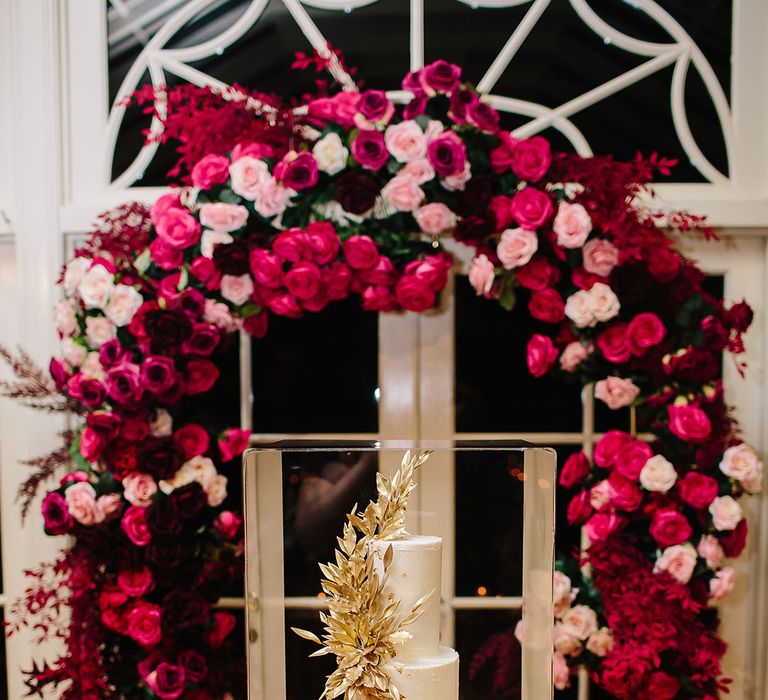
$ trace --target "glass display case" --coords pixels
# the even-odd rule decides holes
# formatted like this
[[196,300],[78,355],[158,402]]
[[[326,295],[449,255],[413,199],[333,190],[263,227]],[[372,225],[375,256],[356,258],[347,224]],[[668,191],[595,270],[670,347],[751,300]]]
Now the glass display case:
[[[490,641],[506,634],[505,697],[539,700],[552,696],[552,586],[554,559],[556,456],[553,449],[516,441],[470,442],[420,442],[284,441],[249,449],[244,456],[244,494],[246,521],[246,592],[249,700],[314,700],[321,695],[327,677],[336,667],[334,655],[308,659],[318,646],[290,631],[293,626],[324,636],[319,614],[328,604],[319,564],[333,561],[348,513],[363,511],[377,496],[377,471],[390,478],[399,468],[406,452],[430,451],[429,457],[415,472],[416,487],[409,502],[405,524],[408,536],[424,535],[424,540],[442,539],[442,562],[426,573],[429,586],[440,593],[430,605],[434,610],[434,622],[419,622],[439,627],[440,644],[459,651],[460,700],[488,699],[496,677],[477,660]],[[448,480],[455,498],[448,504],[433,494],[444,489]],[[406,575],[415,574],[418,559],[405,564]],[[462,501],[470,492],[473,509],[462,508]]]

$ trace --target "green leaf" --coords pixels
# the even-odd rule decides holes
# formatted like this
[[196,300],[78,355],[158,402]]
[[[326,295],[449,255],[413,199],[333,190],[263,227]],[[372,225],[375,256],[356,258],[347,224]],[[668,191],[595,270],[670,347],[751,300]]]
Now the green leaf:
[[219,197],[219,201],[226,203],[234,204],[238,204],[241,202],[241,198],[235,193],[230,189],[226,188],[221,191]]
[[501,286],[499,301],[500,305],[507,311],[511,311],[515,308],[517,298],[515,284],[515,278],[513,274],[508,274],[503,279]]
[[251,302],[247,302],[240,310],[240,315],[244,318],[248,318],[257,314],[262,311],[262,307],[257,304]]

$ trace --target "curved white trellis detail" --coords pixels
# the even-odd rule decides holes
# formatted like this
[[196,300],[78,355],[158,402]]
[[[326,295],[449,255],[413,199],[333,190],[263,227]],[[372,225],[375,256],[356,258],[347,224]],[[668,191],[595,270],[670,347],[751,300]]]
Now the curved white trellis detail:
[[[530,136],[551,127],[561,132],[580,155],[591,155],[593,149],[571,119],[573,115],[674,63],[670,92],[670,102],[673,122],[682,146],[692,163],[710,182],[723,183],[729,179],[710,163],[699,148],[688,123],[685,100],[685,83],[691,65],[697,70],[714,104],[725,142],[728,164],[732,159],[734,139],[732,117],[726,96],[709,62],[683,27],[653,0],[633,0],[631,4],[656,22],[669,34],[671,41],[666,43],[646,42],[620,32],[600,17],[586,0],[568,0],[578,17],[607,43],[650,60],[556,107],[549,107],[493,93],[493,89],[552,0],[457,0],[471,7],[498,8],[531,5],[478,84],[478,90],[487,93],[487,101],[499,110],[532,118],[513,133],[519,137]],[[232,93],[229,86],[189,64],[220,53],[244,35],[262,17],[269,0],[253,0],[236,20],[220,34],[197,45],[173,49],[165,46],[181,28],[215,0],[191,0],[173,15],[147,44],[123,81],[109,117],[106,150],[106,173],[110,172],[119,130],[125,114],[124,100],[135,90],[145,72],[149,72],[151,82],[156,87],[166,84],[166,75],[171,74],[198,85],[208,85],[235,99],[242,99],[242,95]],[[347,12],[373,4],[379,0],[281,0],[284,6],[314,49],[327,56],[327,42],[303,6]],[[411,69],[424,65],[424,0],[410,0]],[[145,145],[128,168],[111,184],[111,188],[125,188],[138,181],[156,153],[157,143]],[[354,82],[332,56],[330,71],[347,89],[354,89]],[[393,90],[391,97],[399,101],[408,100],[409,93]],[[160,119],[154,118],[151,130],[161,129]],[[158,104],[158,110],[163,113],[163,104]]]

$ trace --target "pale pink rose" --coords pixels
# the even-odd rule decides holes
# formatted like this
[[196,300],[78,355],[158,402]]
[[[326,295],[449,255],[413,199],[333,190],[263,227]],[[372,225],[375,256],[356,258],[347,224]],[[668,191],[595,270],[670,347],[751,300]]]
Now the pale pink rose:
[[243,305],[250,297],[254,290],[253,280],[249,274],[245,274],[240,276],[230,275],[223,275],[221,279],[221,294],[223,298],[231,302],[237,306]]
[[108,303],[105,309],[105,314],[116,326],[121,327],[128,325],[131,321],[143,302],[143,297],[133,286],[119,284],[114,287]]
[[116,328],[114,323],[107,318],[103,317],[86,317],[86,330],[85,335],[90,347],[97,348],[116,337]]
[[67,264],[63,279],[63,286],[67,295],[72,295],[76,292],[91,264],[91,259],[84,257],[76,257]]
[[215,325],[223,330],[229,332],[235,330],[237,326],[235,321],[232,316],[227,305],[223,303],[214,301],[213,299],[206,299],[205,303],[204,320]]
[[94,379],[99,380],[103,379],[106,375],[100,361],[100,356],[98,352],[89,352],[81,364],[80,371],[85,379]]
[[445,129],[445,127],[441,121],[433,119],[429,121],[426,128],[424,132],[426,138],[428,142],[438,137]]
[[513,269],[524,265],[529,262],[538,249],[538,239],[535,232],[530,231],[519,228],[514,229],[508,229],[503,232],[497,248],[497,255],[505,269]]
[[157,492],[158,488],[154,478],[150,475],[145,473],[133,472],[123,478],[122,483],[125,499],[134,506],[146,507],[150,505],[152,496]]
[[524,639],[524,622],[521,618],[516,624],[514,632],[515,637],[521,645],[523,645]]
[[719,568],[724,558],[724,552],[718,540],[715,536],[707,534],[702,536],[697,547],[697,552],[706,562],[708,567],[713,570]]
[[710,596],[713,601],[720,601],[727,597],[733,590],[735,582],[735,573],[732,568],[727,567],[715,573],[715,575],[710,581],[709,587],[710,591]]
[[680,583],[685,584],[689,581],[693,573],[695,567],[697,556],[696,551],[690,543],[685,543],[671,546],[665,549],[657,560],[654,567],[655,572],[663,571],[667,572]]
[[553,656],[553,680],[555,687],[559,690],[563,690],[569,687],[569,672],[567,663],[564,656],[561,654],[556,652]]
[[583,265],[587,272],[604,277],[608,276],[618,263],[618,250],[610,241],[603,239],[593,239],[585,244],[583,248]]
[[84,304],[88,308],[98,308],[103,309],[106,305],[108,301],[114,285],[114,274],[101,265],[94,265],[84,275],[78,287],[78,292]]
[[589,291],[592,301],[592,310],[596,321],[605,322],[615,317],[620,312],[620,303],[617,296],[608,285],[601,283],[595,283]]
[[592,221],[587,211],[581,204],[561,202],[556,216],[553,223],[553,229],[557,237],[557,243],[565,248],[578,248],[583,246],[592,229]]
[[556,570],[553,577],[553,603],[557,604],[567,597],[568,597],[572,589],[572,583],[570,578],[565,574]]
[[202,226],[218,231],[231,232],[241,229],[248,222],[248,211],[245,206],[219,202],[203,204],[200,208],[199,213]]
[[232,243],[234,239],[227,231],[212,230],[205,229],[202,233],[200,242],[201,248],[201,256],[212,260],[214,248],[220,244],[226,245]]
[[715,498],[709,506],[709,511],[712,516],[714,525],[717,530],[724,531],[728,531],[733,530],[743,517],[741,508],[734,498],[726,495]]
[[412,211],[420,205],[425,196],[424,192],[418,184],[407,175],[399,174],[386,184],[382,190],[382,196],[387,203],[397,211],[407,212]]
[[472,286],[478,295],[488,296],[492,288],[495,278],[495,268],[493,264],[485,254],[481,254],[471,260],[469,274],[469,281]]
[[437,174],[428,159],[423,158],[409,163],[399,172],[405,174],[412,178],[419,185],[423,184],[434,179]]
[[595,510],[599,510],[609,504],[614,495],[614,490],[607,479],[599,482],[590,489],[590,504]]
[[103,514],[105,519],[108,519],[116,515],[121,511],[122,505],[122,496],[118,493],[112,493],[100,496],[96,502],[98,510],[99,508]]
[[77,329],[77,324],[75,312],[72,302],[69,300],[63,300],[58,302],[54,309],[54,321],[56,329],[64,339],[74,334]]
[[68,487],[65,492],[65,498],[70,513],[75,520],[84,525],[89,526],[102,522],[105,517],[103,512],[97,503],[95,490],[91,484],[86,482],[78,482]]
[[[753,494],[759,493],[762,491],[763,473],[761,468],[755,475],[744,479],[741,483],[747,492]],[[762,468],[762,463],[759,464]]]
[[602,627],[591,635],[586,645],[587,650],[599,657],[605,657],[608,651],[612,650],[614,645],[614,641],[612,633],[610,629],[606,627]]
[[346,167],[349,154],[349,150],[344,146],[339,135],[335,132],[331,132],[316,142],[313,148],[312,153],[320,170],[330,175],[334,175],[340,172]]
[[[754,449],[745,443],[741,443],[726,449],[719,466],[721,471],[728,476],[741,482],[759,483],[759,478],[762,474],[763,466]],[[753,489],[747,489],[753,492]]]
[[582,643],[576,638],[564,630],[562,623],[556,623],[554,630],[554,648],[556,652],[566,655],[576,656],[580,654],[582,649]]
[[577,327],[582,328],[590,327],[595,325],[595,321],[592,296],[587,290],[579,290],[567,298],[565,305],[565,314]]
[[250,156],[243,156],[229,166],[229,170],[232,182],[232,190],[237,194],[249,200],[254,200],[259,192],[271,178],[267,164],[263,161]]
[[206,493],[207,493],[217,475],[215,466],[211,459],[200,455],[198,455],[184,463],[170,479],[160,481],[158,485],[160,490],[167,495],[173,492],[174,490],[195,482],[200,483]]
[[562,370],[570,373],[575,372],[581,362],[588,358],[592,353],[594,348],[591,342],[584,344],[578,341],[574,341],[565,346],[560,358],[560,365]]
[[150,435],[157,437],[163,437],[171,435],[173,428],[173,423],[171,415],[164,409],[157,409],[156,416],[150,423]]
[[204,487],[208,500],[209,506],[214,507],[221,505],[227,496],[227,479],[224,475],[217,474],[209,484],[207,488]]
[[427,149],[427,138],[418,123],[413,120],[407,120],[398,124],[390,125],[385,131],[384,137],[386,146],[391,155],[400,163],[409,163],[426,157]]
[[63,358],[73,367],[78,367],[85,359],[87,352],[85,347],[71,338],[65,338],[61,344]]
[[289,199],[295,192],[278,184],[274,178],[270,178],[265,185],[259,189],[253,201],[255,210],[263,217],[268,218],[282,214],[286,209]]
[[431,234],[438,234],[453,228],[456,224],[456,215],[444,204],[435,202],[420,207],[414,212],[414,216],[418,224],[423,232]]
[[599,380],[595,385],[595,397],[605,403],[610,409],[614,410],[631,405],[634,400],[638,397],[640,390],[631,379],[610,376],[603,380]]
[[462,171],[456,174],[444,177],[441,182],[443,188],[449,191],[464,191],[467,183],[471,178],[471,165],[467,160]]
[[656,492],[665,493],[670,490],[677,480],[677,473],[673,465],[666,458],[661,455],[653,455],[646,463],[640,472],[639,479],[640,483],[646,490]]

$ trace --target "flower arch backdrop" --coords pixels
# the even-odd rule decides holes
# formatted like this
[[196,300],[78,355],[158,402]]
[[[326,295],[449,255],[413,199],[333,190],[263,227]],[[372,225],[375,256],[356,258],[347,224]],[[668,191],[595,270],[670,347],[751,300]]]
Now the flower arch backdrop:
[[[35,572],[27,599],[16,604],[20,621],[66,638],[65,656],[28,674],[32,692],[62,683],[65,698],[219,698],[242,695],[243,664],[233,615],[212,607],[242,571],[242,521],[226,489],[250,434],[195,418],[189,406],[218,382],[217,357],[241,329],[258,339],[268,332],[270,314],[298,318],[354,294],[370,312],[425,311],[435,306],[453,263],[439,241],[445,235],[476,249],[468,276],[477,293],[507,308],[523,303],[542,328],[528,340],[528,369],[537,378],[552,372],[595,387],[595,395],[612,409],[632,405],[652,443],[612,430],[597,443],[592,459],[579,452],[562,465],[561,484],[576,491],[567,509],[570,523],[585,526],[591,544],[578,558],[564,552],[556,582],[555,674],[558,687],[566,687],[571,669],[586,663],[596,682],[616,698],[715,698],[723,684],[715,602],[731,591],[734,573],[723,561],[742,552],[747,526],[737,499],[760,488],[762,466],[752,448],[742,443],[723,397],[720,366],[723,350],[738,356],[752,313],[744,302],[729,307],[702,289],[703,274],[658,226],[660,216],[638,205],[656,171],[665,175],[674,163],[655,156],[629,163],[552,152],[544,137],[517,140],[500,128],[499,114],[462,80],[460,68],[441,60],[405,77],[402,88],[413,97],[399,108],[381,91],[329,87],[296,110],[269,96],[239,90],[223,95],[190,86],[135,96],[163,121],[162,139],[178,139],[180,159],[174,174],[184,181],[150,207],[130,204],[104,216],[88,242],[65,267],[56,318],[63,354],[50,362],[51,381],[22,357],[5,356],[20,377],[3,392],[42,408],[73,411],[80,417],[63,450],[31,462],[37,469],[20,491],[26,508],[40,485],[64,462],[76,465],[42,501],[47,533],[73,537],[60,560]],[[470,665],[471,676],[495,658],[498,697],[512,696],[514,683],[507,658],[516,643],[511,633],[490,639]],[[662,219],[673,230],[712,232],[694,215],[667,212]],[[327,59],[302,56],[299,65],[327,67]],[[63,605],[72,611],[66,623],[59,614]]]

